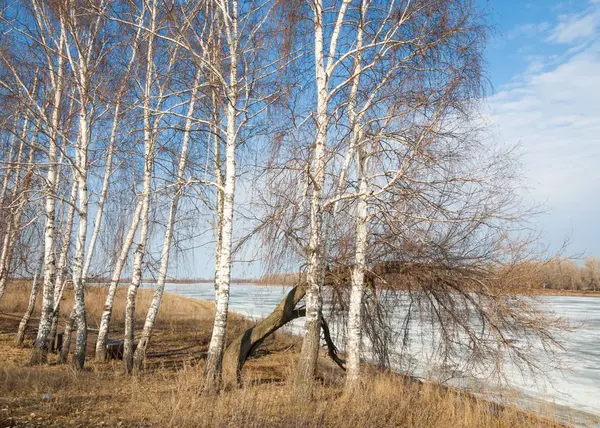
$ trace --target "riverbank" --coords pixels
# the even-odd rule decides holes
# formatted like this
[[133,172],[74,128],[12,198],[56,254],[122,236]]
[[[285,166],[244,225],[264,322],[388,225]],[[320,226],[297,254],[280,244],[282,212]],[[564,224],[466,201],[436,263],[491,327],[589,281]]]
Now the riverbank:
[[[26,367],[35,329],[33,325],[27,332],[25,348],[14,348],[11,344],[28,295],[28,285],[12,284],[0,307],[0,374],[0,426],[218,426],[273,427],[352,426],[469,427],[523,427],[556,426],[549,422],[524,413],[512,407],[503,408],[433,384],[414,384],[395,374],[368,373],[360,396],[350,397],[342,394],[343,372],[323,355],[319,358],[318,383],[314,400],[301,406],[292,401],[290,382],[300,347],[300,338],[278,333],[262,345],[244,369],[245,387],[227,391],[216,397],[200,397],[198,391],[212,324],[213,305],[208,302],[166,293],[150,347],[145,371],[134,377],[124,376],[120,360],[104,363],[86,362],[86,370],[80,373],[73,372],[68,366],[54,365],[55,357],[51,354],[49,366]],[[90,327],[96,327],[103,303],[104,287],[89,287],[86,298]],[[112,336],[117,337],[122,334],[124,289],[119,289]],[[230,317],[228,336],[230,340],[246,329],[251,323],[244,318],[233,313]],[[139,332],[151,297],[151,290],[140,289],[137,305]],[[63,317],[69,309],[71,297],[67,296],[62,305]]]
[[530,293],[534,295],[553,296],[561,296],[584,297],[600,297],[600,291],[580,290],[565,290],[543,289],[533,289]]

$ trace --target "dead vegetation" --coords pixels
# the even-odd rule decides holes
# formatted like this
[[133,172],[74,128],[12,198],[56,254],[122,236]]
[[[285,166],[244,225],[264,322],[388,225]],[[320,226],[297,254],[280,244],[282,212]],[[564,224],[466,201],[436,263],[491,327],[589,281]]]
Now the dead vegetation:
[[[244,367],[244,387],[230,389],[217,396],[206,397],[199,394],[213,312],[212,304],[171,294],[165,296],[156,331],[149,348],[145,371],[133,377],[124,375],[121,361],[102,363],[90,361],[85,371],[76,372],[68,365],[53,365],[55,357],[51,354],[50,365],[35,367],[25,366],[30,345],[35,336],[34,328],[27,329],[26,348],[14,348],[13,337],[29,291],[26,283],[14,283],[0,307],[0,357],[3,361],[0,378],[0,426],[178,426],[311,427],[315,426],[366,427],[392,426],[429,427],[533,427],[556,426],[549,422],[526,414],[512,407],[503,408],[452,390],[444,390],[437,385],[408,382],[399,375],[373,372],[366,376],[359,394],[353,397],[342,393],[343,377],[340,369],[327,359],[323,351],[319,361],[319,381],[313,401],[300,405],[295,404],[289,388],[299,350],[300,339],[280,334],[268,338]],[[93,322],[97,321],[102,310],[103,287],[90,287],[86,294]],[[121,335],[125,298],[120,291],[118,296],[112,336]],[[248,321],[232,313],[228,334],[229,339],[236,337],[250,325]],[[138,304],[142,307],[149,304],[151,292],[142,289],[138,296]]]

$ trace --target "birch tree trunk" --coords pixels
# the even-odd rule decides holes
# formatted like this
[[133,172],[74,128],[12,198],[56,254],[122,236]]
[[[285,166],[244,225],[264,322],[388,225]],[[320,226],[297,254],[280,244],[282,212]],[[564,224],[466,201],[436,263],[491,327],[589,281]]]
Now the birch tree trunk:
[[120,107],[120,99],[115,107],[113,122],[106,157],[106,162],[103,180],[94,221],[94,225],[88,248],[82,273],[83,278],[87,278],[96,243],[101,227],[105,202],[108,194],[110,179],[112,172],[112,164],[115,144],[118,126],[118,119]]
[[141,198],[137,203],[127,235],[124,241],[112,275],[111,281],[109,285],[103,313],[102,314],[99,329],[96,345],[95,357],[97,361],[104,361],[106,358],[106,338],[108,337],[110,321],[115,297],[121,274],[134,239],[140,220],[140,216],[143,205]]
[[[82,370],[85,362],[87,335],[87,323],[84,297],[85,293],[84,288],[84,261],[88,223],[88,195],[87,184],[88,164],[89,128],[87,83],[82,81],[81,95],[82,103],[80,114],[79,131],[81,136],[78,151],[78,158],[79,162],[76,175],[78,186],[78,208],[79,220],[73,270],[74,304],[74,309],[77,328],[75,349],[73,355],[73,364],[75,369]],[[88,71],[83,71],[81,79]]]
[[[60,304],[67,283],[66,279],[68,272],[67,265],[66,267],[68,252],[71,242],[71,236],[73,224],[73,220],[69,221],[69,219],[74,217],[77,199],[77,182],[73,171],[72,176],[71,190],[69,198],[62,206],[68,205],[67,218],[65,224],[65,232],[61,244],[61,252],[59,256],[55,281],[53,288],[54,304],[50,332],[48,340],[52,343],[55,341],[59,318]],[[57,175],[58,179],[55,185],[55,194],[58,194],[60,181],[60,177],[62,177],[63,162],[67,156],[67,151],[69,142],[68,138],[64,138],[58,159]],[[71,118],[76,97],[74,93],[70,98],[69,108],[67,116]],[[69,130],[70,125],[64,127]],[[59,217],[62,218],[62,211]],[[71,166],[75,168],[76,164]],[[64,248],[65,244],[68,247]],[[66,227],[70,224],[70,227]]]
[[346,365],[346,390],[352,390],[357,387],[360,374],[360,357],[362,338],[361,332],[362,324],[361,310],[364,291],[364,281],[366,262],[368,214],[367,198],[368,186],[366,172],[367,160],[363,149],[359,148],[357,165],[359,181],[359,196],[357,200],[357,209],[355,247],[355,261],[352,273],[352,281],[347,326]]
[[218,278],[215,316],[204,376],[204,393],[213,393],[219,386],[221,375],[221,366],[224,348],[227,322],[230,284],[234,200],[236,173],[236,161],[235,157],[237,128],[236,124],[237,110],[237,77],[238,21],[238,2],[234,0],[230,6],[221,5],[226,30],[230,60],[229,81],[227,88],[226,128],[225,183],[223,194],[223,207],[221,223],[221,250],[218,256],[220,264],[216,277]]
[[295,379],[295,395],[299,400],[309,399],[312,391],[320,341],[320,317],[322,305],[322,296],[321,292],[324,276],[324,248],[322,199],[325,174],[325,150],[328,118],[327,113],[327,78],[325,66],[323,39],[323,6],[321,0],[316,0],[313,5],[314,19],[314,47],[317,94],[316,136],[312,160],[312,169],[308,172],[311,174],[312,190],[310,201],[310,232],[308,254],[306,301],[306,312],[305,331]]
[[67,363],[71,345],[71,341],[72,331],[75,325],[75,311],[73,307],[65,323],[62,340],[62,347],[59,355],[57,359],[57,364],[63,364]]
[[46,198],[45,213],[46,219],[44,245],[45,263],[42,309],[37,336],[31,355],[30,364],[41,364],[47,362],[48,342],[48,337],[51,325],[52,312],[54,304],[53,293],[55,274],[54,234],[55,224],[55,206],[56,202],[54,192],[56,180],[56,162],[60,121],[60,108],[64,84],[64,71],[65,62],[62,54],[65,42],[65,27],[61,25],[55,83],[54,88],[53,110],[51,122],[51,135],[49,139],[48,158],[48,169],[46,179]]
[[356,211],[355,260],[351,276],[351,288],[347,324],[346,363],[346,390],[351,391],[357,388],[360,375],[360,357],[362,337],[361,333],[362,323],[361,312],[364,289],[364,280],[366,261],[368,211],[367,200],[368,185],[367,174],[367,159],[360,120],[361,116],[356,112],[357,106],[357,97],[362,68],[363,26],[369,0],[362,0],[356,38],[356,52],[354,62],[353,74],[348,103],[348,118],[351,128],[350,153],[356,152],[356,165],[358,184],[358,194]]
[[[25,331],[35,308],[35,304],[39,290],[40,279],[44,265],[44,260],[45,258],[43,248],[39,255],[38,266],[34,275],[27,308],[20,322],[15,342],[16,346],[22,346],[24,339]],[[30,199],[25,195],[28,190],[35,169],[34,157],[36,150],[37,139],[38,135],[36,130],[31,138],[29,153],[27,161],[28,167],[22,184],[24,199],[24,203]],[[26,139],[27,135],[26,127],[24,127],[22,137],[23,141]],[[24,211],[24,206],[20,214]],[[17,222],[20,224],[20,220]]]
[[40,279],[44,264],[44,254],[41,250],[38,265],[38,266],[33,277],[32,286],[28,302],[28,306],[20,322],[17,334],[15,340],[15,345],[19,347],[23,345],[25,334],[28,324],[35,309],[35,304],[38,296]]
[[132,280],[128,288],[126,305],[123,362],[126,373],[131,373],[133,366],[133,352],[135,321],[135,303],[137,292],[142,280],[142,266],[148,239],[150,202],[152,173],[154,156],[155,133],[151,122],[150,99],[153,81],[154,40],[156,28],[157,6],[156,2],[149,2],[150,16],[150,29],[147,49],[143,109],[144,133],[144,173],[142,203],[142,210],[140,216],[141,228],[139,237],[140,241],[134,254]]
[[182,144],[176,179],[176,184],[173,197],[171,203],[167,225],[164,236],[161,254],[161,262],[157,284],[150,307],[149,307],[142,334],[134,355],[134,370],[141,369],[150,337],[158,314],[163,293],[168,269],[169,255],[180,196],[184,189],[184,176],[187,160],[189,143],[194,111],[200,76],[200,71],[198,71],[194,80],[189,103]]
[[222,229],[223,207],[223,181],[221,163],[221,142],[219,134],[219,126],[217,125],[219,120],[219,114],[218,112],[219,106],[217,102],[217,95],[214,89],[212,92],[212,104],[214,117],[213,120],[215,124],[213,128],[214,144],[214,171],[217,185],[216,196],[216,231],[215,236],[216,240],[215,245],[215,303],[218,298],[218,289],[219,279],[222,241]]
[[[90,242],[83,275],[87,277],[96,241],[101,225],[104,206],[108,192],[112,170],[112,163],[118,127],[122,100],[131,71],[137,55],[137,50],[136,46],[141,33],[141,27],[138,27],[132,46],[132,51],[125,75],[119,89],[115,106],[105,169],[105,173],[96,216],[93,233]],[[95,357],[97,361],[104,361],[106,357],[106,339],[108,335],[114,300],[122,271],[127,259],[139,224],[142,207],[142,200],[139,200],[134,211],[130,227],[122,246],[121,251],[117,260],[109,286],[103,312],[101,318],[95,349]]]
[[51,341],[55,339],[58,323],[60,304],[66,286],[67,278],[67,259],[71,241],[71,237],[77,200],[77,192],[78,186],[74,171],[69,201],[69,206],[65,226],[57,270],[56,280],[54,286],[54,303],[51,328],[49,337]]
[[324,13],[322,0],[316,0],[312,4],[313,18],[315,70],[317,101],[315,143],[312,155],[309,181],[312,185],[312,192],[310,196],[310,231],[307,258],[306,322],[303,342],[296,372],[295,385],[295,398],[301,401],[311,397],[317,363],[320,342],[322,299],[322,291],[325,269],[325,243],[323,225],[323,199],[325,179],[327,134],[328,128],[328,105],[330,97],[329,86],[329,79],[336,67],[337,44],[343,27],[346,11],[351,2],[350,0],[343,0],[338,11],[333,30],[329,39],[327,56],[324,44]]

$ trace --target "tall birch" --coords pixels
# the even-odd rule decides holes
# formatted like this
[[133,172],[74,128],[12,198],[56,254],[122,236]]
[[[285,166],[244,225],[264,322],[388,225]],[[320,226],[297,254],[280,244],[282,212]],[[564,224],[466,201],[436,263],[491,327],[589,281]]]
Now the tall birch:
[[[96,38],[103,22],[102,14],[95,12],[85,18],[92,18],[90,22],[84,22],[81,18],[82,14],[78,14],[72,9],[68,9],[65,14],[63,19],[68,19],[68,27],[70,36],[67,40],[67,56],[75,77],[79,103],[78,142],[76,149],[76,165],[74,178],[77,183],[77,203],[78,225],[73,266],[74,305],[73,310],[77,326],[75,347],[73,355],[73,366],[77,369],[82,369],[85,362],[87,338],[87,321],[85,303],[85,259],[88,224],[89,201],[88,194],[88,174],[89,168],[88,153],[92,131],[92,113],[91,80],[94,74],[97,57],[101,56],[103,47]],[[102,0],[97,6],[101,10],[105,7]]]
[[129,253],[133,243],[140,220],[140,216],[143,206],[143,202],[141,198],[137,203],[133,214],[128,232],[123,243],[118,257],[116,262],[108,289],[103,311],[101,318],[95,350],[95,357],[97,361],[104,361],[106,358],[106,341],[109,331],[110,321],[112,314],[115,297],[121,274],[125,265]]
[[[54,340],[56,333],[59,319],[60,303],[67,283],[68,269],[68,255],[70,246],[77,201],[77,196],[78,184],[73,170],[70,194],[68,201],[68,209],[63,231],[63,237],[60,250],[57,268],[57,272],[54,287],[54,300],[51,329],[49,339]],[[65,332],[70,336],[70,331]]]
[[193,121],[193,117],[198,89],[200,82],[201,72],[197,71],[191,92],[185,124],[183,132],[183,140],[179,160],[173,197],[172,198],[166,227],[163,239],[163,245],[161,253],[161,262],[155,291],[149,308],[147,314],[142,334],[134,355],[134,370],[141,369],[150,337],[158,314],[163,293],[169,264],[169,256],[177,213],[178,206],[181,195],[184,190],[184,176],[188,154],[190,137]]
[[29,322],[34,311],[39,289],[40,279],[44,265],[44,253],[40,252],[39,260],[33,279],[27,308],[20,322],[15,340],[15,346],[22,346],[24,342],[25,334]]
[[133,368],[133,354],[135,319],[135,301],[138,289],[141,284],[142,276],[142,265],[148,242],[149,221],[153,165],[156,134],[152,121],[152,114],[150,106],[154,76],[154,47],[157,24],[157,1],[150,1],[144,5],[144,10],[148,9],[150,17],[146,57],[146,68],[144,84],[143,101],[144,149],[144,172],[142,196],[142,209],[140,215],[140,228],[139,243],[135,251],[133,261],[132,281],[128,288],[125,315],[125,327],[123,361],[126,373],[130,373]]
[[238,0],[234,0],[230,2],[222,1],[217,2],[220,9],[226,34],[226,38],[229,57],[229,79],[226,86],[226,98],[225,119],[226,123],[225,142],[225,179],[222,197],[223,198],[222,215],[220,226],[221,237],[219,259],[220,264],[217,274],[216,309],[211,340],[209,346],[204,378],[204,390],[209,393],[216,389],[220,380],[220,373],[224,347],[228,312],[230,281],[232,258],[231,260],[236,169],[237,122],[238,74],[238,49],[239,45],[238,34]]
[[[120,113],[128,81],[137,57],[137,45],[141,32],[141,26],[138,26],[135,37],[132,43],[132,48],[128,64],[117,93],[113,114],[112,124],[104,176],[93,233],[89,245],[88,254],[84,268],[84,272],[87,276],[95,243],[101,227],[103,208],[108,192],[116,139],[119,128]],[[106,357],[106,340],[109,332],[109,328],[117,287],[139,224],[142,207],[142,198],[136,204],[129,229],[122,246],[116,262],[108,289],[103,312],[101,317],[98,335],[95,348],[95,357],[97,361],[104,361]],[[140,22],[143,22],[145,10],[140,17]]]
[[360,372],[360,357],[362,337],[361,333],[362,325],[361,314],[364,289],[364,278],[366,263],[366,259],[368,216],[367,195],[368,188],[367,175],[367,165],[368,159],[365,154],[360,117],[357,113],[357,95],[360,82],[362,62],[363,32],[363,26],[369,0],[362,0],[356,38],[356,51],[352,73],[352,81],[347,108],[349,125],[351,129],[350,146],[349,152],[351,155],[356,147],[356,167],[358,182],[358,194],[356,212],[355,253],[354,266],[351,275],[351,283],[350,300],[348,308],[346,357],[346,389],[350,390],[355,388],[358,383]]
[[296,396],[300,399],[307,399],[312,391],[320,341],[322,301],[322,290],[325,267],[325,245],[323,225],[323,197],[325,181],[326,149],[329,117],[328,112],[328,104],[330,97],[328,84],[335,67],[334,63],[338,40],[350,0],[344,0],[338,10],[334,28],[329,41],[329,53],[326,58],[324,42],[324,13],[322,0],[315,0],[312,4],[313,20],[315,75],[317,102],[315,122],[316,122],[315,139],[312,154],[311,167],[309,171],[312,192],[310,196],[310,232],[307,254],[307,276],[305,332],[296,374]]
[[54,192],[56,180],[56,166],[60,120],[60,115],[65,76],[65,64],[64,51],[66,36],[65,28],[61,21],[59,39],[56,47],[57,55],[57,62],[56,67],[52,67],[52,59],[48,58],[51,72],[54,76],[53,81],[53,106],[50,130],[49,146],[47,151],[48,169],[46,179],[46,197],[45,212],[46,222],[44,236],[44,254],[45,260],[42,308],[37,337],[31,355],[30,361],[33,365],[47,362],[48,340],[52,318],[52,313],[54,304],[53,293],[55,274],[54,234],[55,222],[55,210],[56,202]]

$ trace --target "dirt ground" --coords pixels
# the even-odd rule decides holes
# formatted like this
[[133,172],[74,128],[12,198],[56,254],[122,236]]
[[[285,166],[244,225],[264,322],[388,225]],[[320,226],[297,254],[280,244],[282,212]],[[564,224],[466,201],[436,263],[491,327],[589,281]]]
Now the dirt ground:
[[[101,426],[138,425],[146,419],[150,425],[156,421],[137,411],[136,397],[139,393],[170,396],[174,385],[180,384],[182,377],[192,376],[199,378],[209,343],[214,307],[212,303],[165,293],[160,315],[149,346],[144,371],[136,376],[127,376],[123,373],[122,361],[95,362],[93,358],[94,334],[89,335],[86,367],[83,372],[75,372],[69,365],[56,365],[56,353],[49,353],[49,364],[45,366],[31,367],[28,362],[39,319],[35,318],[29,323],[23,347],[14,347],[14,340],[22,314],[16,311],[5,311],[10,304],[3,302],[0,314],[0,426]],[[276,335],[264,344],[245,368],[245,379],[252,385],[282,382],[288,375],[293,363],[293,356],[297,351],[298,338],[281,335]],[[232,313],[229,318],[228,337],[233,339],[251,325],[246,319]],[[145,309],[151,297],[151,290],[140,289],[138,300],[137,331],[141,331]],[[111,329],[111,338],[122,338],[122,320],[115,307],[115,321]],[[92,305],[90,328],[94,328],[99,315],[94,309],[97,305]],[[6,299],[14,303],[16,291]],[[100,291],[90,287],[93,295]],[[18,308],[23,305],[18,303],[11,306]],[[325,363],[334,372],[335,367]],[[69,296],[64,303],[70,302]]]

